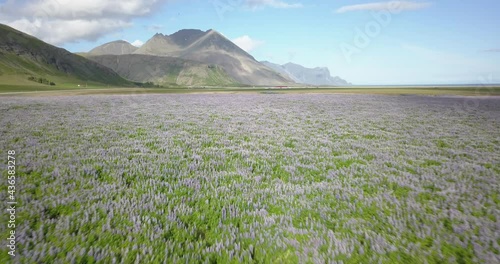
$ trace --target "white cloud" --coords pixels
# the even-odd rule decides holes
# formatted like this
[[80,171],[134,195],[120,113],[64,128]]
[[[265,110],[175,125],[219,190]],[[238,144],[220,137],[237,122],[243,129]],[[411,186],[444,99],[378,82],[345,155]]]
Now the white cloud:
[[387,10],[393,13],[404,11],[418,10],[426,8],[431,6],[432,4],[428,2],[404,1],[388,1],[386,2],[378,2],[345,6],[344,6],[336,10],[337,13],[342,13],[356,11],[365,11],[367,10],[372,11],[376,11]]
[[141,47],[144,43],[144,42],[140,40],[136,40],[130,44],[134,45],[132,46]]
[[162,0],[88,0],[84,1],[64,0],[36,0],[27,2],[21,12],[28,15],[34,14],[51,17],[51,18],[72,19],[84,19],[117,17],[124,18],[142,16],[151,13],[157,5],[168,1]]
[[264,44],[264,42],[259,40],[255,40],[251,38],[247,35],[243,35],[245,36],[239,37],[237,38],[232,40],[235,44],[239,46],[239,47],[247,52],[249,52]]
[[245,0],[245,5],[250,8],[255,9],[263,7],[269,7],[282,9],[299,8],[303,7],[304,6],[300,3],[295,3],[291,4],[280,0]]
[[20,1],[8,0],[6,3],[0,4],[0,22],[11,26],[41,39],[49,43],[56,45],[83,40],[93,41],[104,35],[121,30],[132,25],[131,20],[135,18],[148,15],[157,10],[159,5],[163,4],[172,0],[87,0],[83,1],[65,0],[34,0]]
[[122,29],[131,25],[131,23],[125,21],[108,19],[90,20],[63,20],[59,19],[47,20],[29,20],[24,18],[22,19],[13,21],[7,24],[13,27],[28,34],[35,36],[49,43],[56,45],[69,42],[73,42],[77,40],[85,40],[94,41],[106,33]]

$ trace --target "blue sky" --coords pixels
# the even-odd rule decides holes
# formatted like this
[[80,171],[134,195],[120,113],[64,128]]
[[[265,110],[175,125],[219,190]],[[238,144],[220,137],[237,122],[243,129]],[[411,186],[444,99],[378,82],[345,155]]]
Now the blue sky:
[[60,0],[0,0],[0,23],[4,23],[74,52],[87,51],[100,44],[119,39],[137,43],[144,42],[157,32],[170,34],[184,28],[215,29],[245,49],[257,59],[280,63],[294,62],[307,67],[326,66],[331,72],[355,84],[421,84],[500,83],[500,2],[491,0],[468,1],[401,1],[365,0],[343,1],[271,0],[217,0],[211,1],[181,0],[92,0],[82,1]]

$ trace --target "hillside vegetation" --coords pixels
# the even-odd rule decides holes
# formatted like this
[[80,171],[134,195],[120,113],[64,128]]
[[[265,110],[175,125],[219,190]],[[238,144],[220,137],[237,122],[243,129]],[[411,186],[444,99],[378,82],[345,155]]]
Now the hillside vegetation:
[[236,81],[226,73],[222,67],[194,61],[170,57],[133,54],[127,55],[113,55],[89,56],[88,58],[105,66],[110,68],[125,78],[138,82],[152,82],[158,84],[167,85],[200,86],[200,85],[215,86],[220,86],[237,85]]
[[89,83],[95,85],[132,86],[134,85],[120,76],[110,69],[97,63],[80,56],[74,54],[64,49],[53,46],[31,36],[4,25],[0,24],[0,80],[2,84],[11,85],[17,85],[34,84],[27,79],[31,76],[38,78],[43,78],[51,80],[59,85],[74,86],[83,83]]

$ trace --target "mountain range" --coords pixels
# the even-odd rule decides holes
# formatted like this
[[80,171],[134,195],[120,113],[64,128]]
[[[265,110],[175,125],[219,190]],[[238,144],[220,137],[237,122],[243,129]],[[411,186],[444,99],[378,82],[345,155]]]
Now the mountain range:
[[338,76],[332,77],[328,68],[324,67],[309,68],[296,64],[292,63],[288,63],[281,65],[273,63],[266,61],[262,61],[261,63],[290,78],[295,82],[300,84],[304,84],[322,86],[348,86],[353,85]]
[[[135,81],[158,81],[171,84],[173,80],[178,85],[210,84],[217,85],[228,85],[237,83],[247,85],[293,85],[294,81],[287,76],[280,74],[259,62],[249,54],[215,30],[204,31],[193,29],[184,29],[170,35],[156,34],[139,48],[133,46],[122,41],[114,41],[92,49],[86,56],[90,59],[100,63],[116,71],[125,78]],[[133,69],[150,69],[149,73],[138,73],[123,65],[134,65]],[[152,60],[153,65],[148,65],[153,57],[161,57]],[[115,57],[110,57],[106,55],[115,55]],[[174,61],[174,65],[169,64]],[[191,76],[186,79],[186,75]],[[169,76],[165,77],[166,72]]]
[[4,25],[0,25],[0,80],[9,80],[8,76],[23,76],[21,80],[55,80],[70,84],[93,82],[92,83],[119,86],[135,86],[150,83],[163,85],[202,86],[295,86],[300,84],[323,85],[348,85],[348,83],[338,77],[331,77],[328,68],[319,68],[309,69],[293,63],[279,65],[268,62],[260,62],[221,34],[213,29],[205,31],[194,29],[184,29],[170,35],[156,34],[139,48],[123,40],[113,41],[97,47],[86,53],[74,54]]

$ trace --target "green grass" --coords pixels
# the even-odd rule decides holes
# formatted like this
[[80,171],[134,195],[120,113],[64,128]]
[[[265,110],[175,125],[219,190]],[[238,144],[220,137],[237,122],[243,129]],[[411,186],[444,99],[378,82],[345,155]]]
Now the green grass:
[[59,86],[63,86],[76,85],[80,83],[89,81],[133,87],[133,84],[107,69],[80,56],[72,54],[33,37],[18,31],[5,25],[0,25],[0,45],[2,48],[0,54],[0,83],[3,84],[26,86],[25,79],[31,76],[38,78],[44,78],[54,82]]
[[[38,73],[19,72],[14,74],[5,75],[0,75],[0,93],[46,91],[54,91],[72,89],[84,89],[85,85],[87,88],[104,88],[113,87],[97,82],[86,82],[71,76],[66,76],[55,74],[42,73],[38,72]],[[50,80],[56,84],[53,86],[42,84],[28,80],[31,76],[37,78],[41,77]]]
[[[64,89],[63,95],[79,94],[137,94],[186,93],[258,93],[266,94],[311,93],[316,93],[365,94],[395,95],[423,95],[434,96],[445,95],[468,96],[500,96],[500,87],[485,88],[477,87],[426,88],[334,88],[301,88],[303,87],[284,89],[270,89],[262,87],[237,87],[207,86],[204,88],[190,88],[182,86],[170,86],[163,88],[112,88],[102,84],[96,83],[88,83],[87,88],[77,87],[82,81],[52,77],[57,86],[40,85],[34,84],[26,79],[24,82],[20,76],[13,76],[9,77],[0,75],[0,96],[2,93],[25,92],[34,92],[33,95],[41,95],[37,92],[47,91],[62,92]],[[436,142],[441,147],[445,147],[444,142]]]
[[235,81],[229,76],[223,70],[219,68],[210,68],[208,72],[207,83],[207,85],[222,85],[220,84],[227,85],[234,85],[238,83]]

